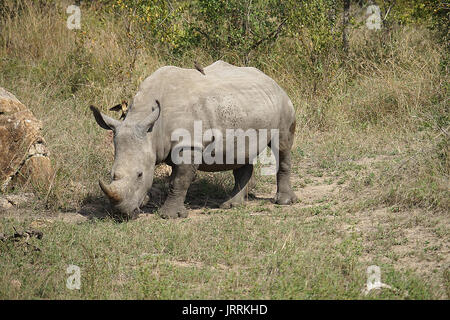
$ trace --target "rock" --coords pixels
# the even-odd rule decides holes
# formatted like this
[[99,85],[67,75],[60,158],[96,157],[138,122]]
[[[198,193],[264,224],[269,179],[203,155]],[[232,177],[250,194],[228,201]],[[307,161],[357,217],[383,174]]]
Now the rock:
[[8,194],[1,196],[0,197],[0,209],[9,209],[15,206],[16,207],[26,205],[33,201],[34,199],[34,194],[30,193],[23,193],[21,194]]
[[13,203],[12,205],[6,198],[0,198],[0,209],[9,209],[13,207]]
[[31,184],[34,187],[48,187],[54,172],[52,168],[47,147],[41,133],[41,122],[35,118],[31,111],[27,108],[11,93],[0,87],[0,190],[3,192],[7,189],[17,185]]

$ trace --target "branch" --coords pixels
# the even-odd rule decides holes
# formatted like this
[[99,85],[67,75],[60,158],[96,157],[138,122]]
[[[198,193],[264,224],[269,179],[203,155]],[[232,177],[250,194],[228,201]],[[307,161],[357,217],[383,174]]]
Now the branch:
[[285,18],[278,26],[277,29],[268,34],[267,36],[261,39],[256,42],[251,46],[249,51],[253,50],[259,46],[259,45],[265,41],[272,39],[276,39],[281,31],[282,27],[288,19],[289,18]]
[[210,36],[207,33],[200,29],[200,27],[194,27],[193,29],[202,35],[210,42],[211,42]]
[[395,3],[391,2],[388,9],[387,10],[385,15],[383,19],[383,22],[387,19],[388,15],[394,4]]

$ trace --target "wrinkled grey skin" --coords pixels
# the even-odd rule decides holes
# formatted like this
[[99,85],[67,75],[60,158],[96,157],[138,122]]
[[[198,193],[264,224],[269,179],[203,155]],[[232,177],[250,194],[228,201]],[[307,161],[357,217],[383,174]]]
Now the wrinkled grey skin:
[[[222,61],[218,61],[204,68],[205,76],[194,69],[186,69],[170,66],[160,68],[142,82],[124,121],[115,120],[101,113],[96,108],[91,107],[97,122],[103,128],[114,132],[115,159],[111,172],[112,182],[108,185],[100,181],[100,186],[108,197],[114,210],[126,217],[133,217],[139,208],[147,199],[147,193],[152,185],[155,165],[164,162],[172,166],[168,198],[158,212],[164,218],[187,217],[184,202],[187,190],[197,171],[214,171],[233,170],[235,184],[231,198],[221,206],[226,208],[243,202],[251,185],[253,166],[250,157],[246,152],[246,163],[230,165],[182,164],[174,165],[171,159],[171,151],[180,141],[171,141],[172,134],[176,129],[185,128],[194,137],[194,121],[202,120],[203,132],[210,128],[218,129],[225,138],[225,129],[279,129],[279,152],[277,178],[277,193],[274,201],[279,204],[291,204],[297,199],[290,186],[291,159],[290,154],[295,128],[295,111],[287,94],[270,78],[257,69],[249,67],[236,67]],[[202,149],[206,148],[211,141],[192,142],[192,146]],[[273,147],[268,139],[268,145]]]

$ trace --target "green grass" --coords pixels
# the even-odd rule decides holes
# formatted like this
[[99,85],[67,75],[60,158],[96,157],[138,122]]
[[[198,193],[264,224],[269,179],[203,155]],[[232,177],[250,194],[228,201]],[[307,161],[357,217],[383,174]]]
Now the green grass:
[[[347,235],[336,232],[336,220],[317,219],[305,221],[305,213],[285,215],[282,209],[273,211],[271,216],[251,215],[248,209],[212,213],[204,217],[174,221],[162,220],[153,215],[145,219],[123,223],[117,223],[109,219],[89,221],[77,224],[56,221],[40,227],[44,234],[43,238],[30,240],[35,246],[40,247],[40,252],[26,252],[22,244],[9,242],[0,243],[2,253],[0,268],[0,296],[4,299],[78,299],[311,299],[356,299],[367,298],[360,293],[365,285],[365,269],[367,265],[358,261],[363,252],[362,239],[355,233]],[[403,298],[402,294],[407,291],[410,299],[424,299],[435,298],[432,288],[414,274],[394,271],[391,264],[381,266],[384,280],[399,289],[399,293],[384,291],[377,294],[377,298]],[[71,264],[81,267],[81,290],[66,289],[66,268]],[[27,228],[33,219],[27,219],[20,223],[10,218],[1,218],[1,231],[5,233],[13,229]]]

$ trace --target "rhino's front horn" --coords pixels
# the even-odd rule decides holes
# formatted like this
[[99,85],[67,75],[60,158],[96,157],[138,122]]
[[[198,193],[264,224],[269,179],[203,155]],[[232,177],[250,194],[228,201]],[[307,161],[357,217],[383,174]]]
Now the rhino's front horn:
[[108,197],[113,203],[120,203],[122,200],[115,190],[114,192],[111,188],[111,187],[105,184],[100,180],[99,179],[99,183],[100,187],[102,190]]

